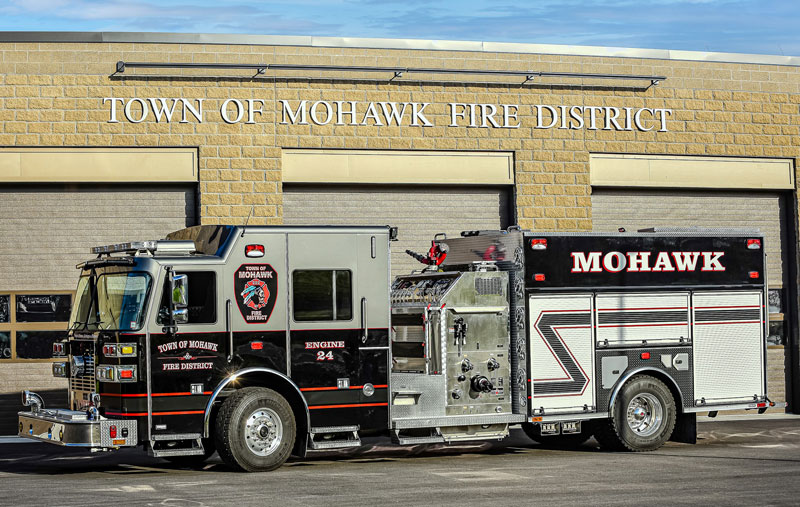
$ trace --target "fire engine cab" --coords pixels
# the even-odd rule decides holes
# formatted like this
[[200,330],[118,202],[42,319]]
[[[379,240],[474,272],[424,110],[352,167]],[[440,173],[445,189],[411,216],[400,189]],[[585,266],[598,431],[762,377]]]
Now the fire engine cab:
[[56,444],[104,451],[142,445],[151,455],[188,463],[202,461],[216,451],[234,470],[265,471],[277,468],[293,453],[302,456],[313,450],[359,446],[364,435],[387,435],[401,445],[505,438],[511,425],[521,424],[528,436],[546,445],[576,445],[594,436],[604,448],[637,451],[654,450],[670,439],[694,442],[696,413],[769,408],[765,377],[766,277],[763,235],[751,230],[654,229],[621,234],[537,233],[512,228],[502,231],[468,231],[453,239],[438,234],[426,256],[411,252],[425,269],[390,279],[390,244],[398,232],[392,227],[264,227],[196,226],[172,233],[165,239],[92,248],[95,257],[82,264],[68,331],[54,346],[53,374],[69,380],[69,408],[47,408],[37,394],[23,391],[23,402],[32,410],[19,413],[19,435]]

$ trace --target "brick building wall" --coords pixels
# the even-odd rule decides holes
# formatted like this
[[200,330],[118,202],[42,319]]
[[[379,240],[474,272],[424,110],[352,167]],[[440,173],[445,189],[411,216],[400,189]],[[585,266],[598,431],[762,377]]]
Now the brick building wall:
[[[122,43],[0,43],[0,146],[199,146],[202,223],[240,223],[255,205],[251,224],[281,224],[281,147],[449,150],[508,150],[515,154],[518,218],[522,227],[543,230],[591,230],[591,212],[588,167],[589,152],[709,155],[793,158],[800,158],[800,68],[793,66],[537,54],[274,46]],[[111,76],[118,60],[162,62],[284,63],[318,65],[393,66],[661,75],[669,79],[643,92],[610,83],[598,88],[559,83],[528,86],[446,84],[364,83],[346,79],[329,82],[307,82],[300,80],[252,80],[240,73],[241,78],[209,78],[210,71],[159,70],[165,77]],[[436,127],[280,125],[279,98],[296,103],[301,100],[411,101],[432,103],[426,112]],[[536,129],[534,104],[671,108],[667,132]],[[109,105],[101,103],[104,97],[177,97],[206,99],[204,123],[155,122],[152,112],[143,123],[109,123]],[[451,102],[499,104],[519,104],[520,129],[450,127],[446,105]],[[254,124],[227,124],[215,113],[226,98],[265,100],[262,113]]]
[[[273,45],[0,42],[0,147],[199,147],[200,217],[202,224],[241,224],[253,209],[249,224],[282,224],[281,148],[329,148],[398,150],[496,150],[514,152],[517,218],[520,226],[537,230],[588,231],[592,229],[589,153],[664,154],[790,158],[797,169],[800,156],[800,66],[510,52],[411,50]],[[363,82],[350,74],[334,80],[251,79],[249,72],[166,69],[112,76],[118,62],[248,63],[521,70],[667,76],[666,80],[645,90],[633,90],[630,83],[535,80],[534,85],[380,82]],[[430,102],[425,114],[435,126],[282,125],[279,100],[288,100],[294,107],[301,101]],[[536,104],[672,109],[667,132],[536,128]],[[142,123],[109,123],[110,105],[102,100],[107,97],[126,99],[154,97],[204,99],[204,122],[156,122],[152,111]],[[451,103],[518,104],[519,129],[451,127],[447,106]],[[253,123],[226,124],[219,115],[220,104],[228,98],[264,100],[263,111]],[[26,363],[0,367],[1,392],[16,393],[22,384],[33,389],[53,388],[45,372],[38,371],[39,381],[24,383],[16,377]],[[782,351],[770,351],[770,368],[779,367]]]

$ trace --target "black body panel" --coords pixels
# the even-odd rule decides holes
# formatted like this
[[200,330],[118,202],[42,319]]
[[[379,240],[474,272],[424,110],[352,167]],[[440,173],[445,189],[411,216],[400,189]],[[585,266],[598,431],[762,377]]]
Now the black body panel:
[[[699,236],[631,235],[554,235],[525,233],[525,280],[527,289],[559,289],[585,287],[596,289],[610,288],[653,287],[663,288],[695,286],[730,286],[757,287],[764,284],[765,273],[763,239],[760,235],[724,237]],[[546,250],[533,250],[531,239],[546,239]],[[747,239],[760,239],[760,249],[747,249]],[[636,256],[645,262],[638,265],[632,265],[629,254]],[[614,256],[605,262],[607,255],[618,251],[622,257]],[[660,253],[667,253],[657,265]],[[536,280],[536,274],[543,275],[544,279]],[[751,272],[758,273],[757,277],[751,279]],[[620,270],[620,261],[624,264]]]

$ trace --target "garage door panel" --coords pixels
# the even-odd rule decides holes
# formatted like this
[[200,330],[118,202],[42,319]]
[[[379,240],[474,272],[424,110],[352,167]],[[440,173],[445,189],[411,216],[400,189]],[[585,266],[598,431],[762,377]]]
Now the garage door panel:
[[328,186],[295,186],[285,185],[283,201],[284,223],[288,225],[391,225],[399,228],[398,241],[393,243],[391,251],[393,275],[420,269],[424,266],[406,254],[406,249],[425,254],[435,233],[445,232],[448,236],[458,235],[464,230],[505,228],[509,225],[507,191],[498,187],[459,187],[439,186],[422,188],[413,186],[393,186],[389,187],[357,186],[332,187]]
[[89,248],[96,245],[163,238],[167,233],[197,223],[195,213],[195,190],[193,186],[146,187],[128,186],[114,188],[81,186],[62,190],[11,187],[0,190],[0,237],[5,238],[0,244],[0,290],[70,290],[75,288],[77,273],[74,266],[90,257]]
[[724,227],[738,228],[747,227],[758,228],[765,236],[765,248],[768,256],[767,267],[770,287],[780,287],[784,286],[783,247],[785,240],[782,226],[784,214],[781,196],[777,193],[716,192],[612,189],[593,189],[592,200],[593,231],[598,232],[616,231],[622,226],[628,231],[657,226],[675,226]]

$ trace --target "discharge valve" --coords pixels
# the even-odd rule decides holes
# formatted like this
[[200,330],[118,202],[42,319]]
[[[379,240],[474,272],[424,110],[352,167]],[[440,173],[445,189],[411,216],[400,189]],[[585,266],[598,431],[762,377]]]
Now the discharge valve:
[[487,364],[487,367],[489,371],[493,371],[499,368],[500,368],[500,364],[494,357],[490,358]]
[[462,360],[461,366],[462,372],[466,372],[471,370],[473,369],[473,365],[472,364],[468,358],[466,358]]
[[481,392],[486,393],[490,392],[495,389],[492,383],[487,377],[481,375],[477,375],[471,378],[471,387],[473,391]]

